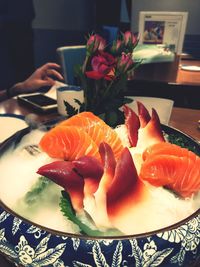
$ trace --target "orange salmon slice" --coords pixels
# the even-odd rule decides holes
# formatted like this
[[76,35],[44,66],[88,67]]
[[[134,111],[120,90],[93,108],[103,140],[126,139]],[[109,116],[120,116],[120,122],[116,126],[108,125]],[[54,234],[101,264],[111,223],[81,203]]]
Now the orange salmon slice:
[[148,182],[155,186],[165,186],[170,189],[174,191],[179,195],[185,198],[190,197],[194,194],[200,190],[200,159],[197,155],[190,151],[186,149],[173,144],[167,143],[169,144],[164,143],[160,144],[157,144],[147,149],[143,154],[144,163],[142,165],[140,173],[140,178],[144,181]]
[[[114,129],[113,129],[109,126],[101,119],[97,116],[95,115],[91,112],[82,112],[58,124],[55,128],[60,127],[75,127],[80,128],[82,132],[83,131],[88,134],[93,141],[92,146],[94,141],[98,148],[99,146],[102,142],[104,142],[108,143],[111,147],[113,151],[116,158],[117,159],[120,155],[124,147],[120,138]],[[55,152],[49,150],[56,150],[53,146],[48,149],[48,150],[50,154],[54,153]],[[73,153],[73,157],[77,158],[78,157],[74,154],[78,153],[75,150]],[[74,139],[70,136],[69,139],[73,142]],[[82,140],[77,139],[76,138],[77,142],[81,141]],[[68,131],[69,135],[71,135],[71,131]],[[68,146],[72,146],[72,144],[68,144]],[[44,148],[43,150],[47,152]],[[98,159],[99,157],[101,155],[98,155]],[[66,136],[65,139],[67,138]],[[87,155],[89,154],[84,154]]]
[[47,153],[50,157],[62,159],[67,160],[74,160],[79,158],[84,155],[93,156],[99,158],[98,146],[96,144],[88,134],[84,130],[79,127],[65,126],[57,126],[52,129],[45,134],[40,141],[39,145],[43,151]]

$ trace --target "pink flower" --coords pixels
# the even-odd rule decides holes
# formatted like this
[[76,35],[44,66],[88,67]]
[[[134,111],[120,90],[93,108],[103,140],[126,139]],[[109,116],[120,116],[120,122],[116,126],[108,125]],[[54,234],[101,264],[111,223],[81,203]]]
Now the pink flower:
[[114,57],[110,54],[102,51],[103,52],[99,52],[99,54],[93,57],[91,61],[92,71],[87,71],[86,74],[87,77],[90,78],[97,80],[101,79],[110,80],[114,79],[114,67],[116,66],[116,62]]
[[124,42],[126,46],[128,45],[132,45],[134,48],[136,44],[137,44],[138,40],[136,36],[131,32],[130,31],[126,31],[124,34]]
[[87,49],[88,51],[89,49],[89,52],[93,53],[97,51],[97,50],[99,51],[103,51],[105,49],[106,43],[105,39],[103,39],[100,35],[96,34],[92,35],[91,35],[88,40],[86,45]]
[[121,57],[119,59],[117,66],[119,71],[123,73],[124,72],[125,72],[131,68],[134,64],[134,62],[132,58],[132,54],[130,53],[127,54],[123,53],[122,53]]
[[117,53],[120,52],[123,46],[123,41],[119,39],[117,39],[117,40],[113,42],[113,44],[111,48],[111,50],[113,53]]

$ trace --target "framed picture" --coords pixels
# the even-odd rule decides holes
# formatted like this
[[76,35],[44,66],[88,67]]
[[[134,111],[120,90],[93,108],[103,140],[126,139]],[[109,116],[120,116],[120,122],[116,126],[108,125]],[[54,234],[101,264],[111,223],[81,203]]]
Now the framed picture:
[[139,15],[139,35],[141,44],[165,44],[173,51],[178,54],[182,54],[182,50],[187,21],[188,16],[188,12],[175,12],[145,11],[141,11]]

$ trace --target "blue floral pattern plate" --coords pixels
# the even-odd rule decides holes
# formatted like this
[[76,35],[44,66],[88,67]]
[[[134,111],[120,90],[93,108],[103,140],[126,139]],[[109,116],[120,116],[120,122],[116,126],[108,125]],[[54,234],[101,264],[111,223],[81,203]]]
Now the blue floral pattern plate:
[[[6,257],[18,266],[33,267],[41,267],[45,266],[60,267],[119,267],[124,266],[147,267],[153,266],[174,267],[181,266],[185,267],[194,266],[200,266],[200,209],[188,218],[178,223],[167,228],[156,231],[133,236],[113,237],[106,238],[102,237],[89,237],[78,235],[69,234],[51,230],[32,223],[17,215],[8,208],[0,201],[0,252]],[[168,134],[174,134],[184,136],[191,145],[200,153],[200,145],[188,136],[177,130],[163,125],[163,130]],[[22,135],[27,134],[30,129],[24,129],[2,144],[0,148],[0,154],[4,153],[11,143],[19,141]]]

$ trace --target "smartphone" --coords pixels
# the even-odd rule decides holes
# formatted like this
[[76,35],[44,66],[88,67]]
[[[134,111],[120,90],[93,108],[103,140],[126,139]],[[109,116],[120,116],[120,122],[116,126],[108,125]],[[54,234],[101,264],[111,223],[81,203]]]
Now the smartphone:
[[52,112],[57,110],[57,101],[54,99],[43,94],[30,94],[32,95],[28,95],[18,96],[17,98],[20,104],[23,104],[39,112],[43,113],[47,113]]

